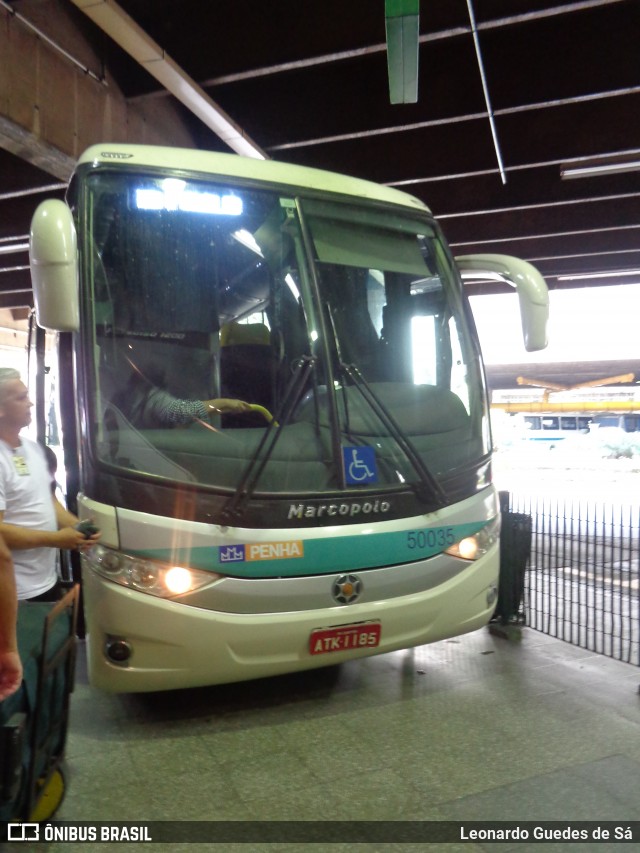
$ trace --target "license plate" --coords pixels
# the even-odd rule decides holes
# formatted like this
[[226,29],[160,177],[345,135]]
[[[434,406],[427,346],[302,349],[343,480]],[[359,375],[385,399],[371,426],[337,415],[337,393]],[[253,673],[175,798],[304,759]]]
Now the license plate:
[[381,622],[369,622],[323,629],[318,629],[311,632],[309,643],[309,651],[311,655],[315,655],[357,649],[367,649],[379,646],[381,634]]

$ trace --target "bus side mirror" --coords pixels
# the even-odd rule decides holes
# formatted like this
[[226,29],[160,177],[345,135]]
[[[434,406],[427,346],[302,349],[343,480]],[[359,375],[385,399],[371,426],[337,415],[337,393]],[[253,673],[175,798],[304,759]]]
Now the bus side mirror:
[[79,330],[79,309],[77,243],[76,232],[71,211],[65,203],[59,200],[50,199],[41,203],[34,213],[31,224],[29,256],[36,317],[39,326],[52,331],[72,332]]
[[515,287],[518,293],[525,350],[529,352],[544,349],[548,344],[547,331],[549,308],[548,289],[545,280],[536,268],[528,262],[511,256],[498,254],[480,254],[455,257],[455,260],[460,271],[463,281],[484,281],[491,280],[505,282]]

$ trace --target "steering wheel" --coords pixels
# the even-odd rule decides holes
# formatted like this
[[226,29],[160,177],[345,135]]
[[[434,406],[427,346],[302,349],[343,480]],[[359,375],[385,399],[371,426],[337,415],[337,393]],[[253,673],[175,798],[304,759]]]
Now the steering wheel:
[[[258,413],[264,417],[268,424],[275,420],[274,419],[270,411],[265,407],[258,404],[249,404],[250,410]],[[279,423],[275,422],[273,424],[277,427]]]

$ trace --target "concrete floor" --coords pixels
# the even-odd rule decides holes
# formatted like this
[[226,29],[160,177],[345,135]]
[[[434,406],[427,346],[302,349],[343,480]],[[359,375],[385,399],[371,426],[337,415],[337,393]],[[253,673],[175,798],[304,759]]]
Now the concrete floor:
[[[615,821],[624,826],[640,819],[640,670],[524,628],[520,642],[498,638],[485,629],[463,637],[317,671],[256,682],[160,694],[110,695],[93,690],[87,683],[81,643],[66,754],[67,794],[56,818],[71,821],[350,821]],[[278,853],[282,851],[413,850],[540,850],[534,843],[400,843],[406,825],[398,824],[397,841],[376,837],[374,827],[365,827],[370,844],[354,844],[352,839],[264,843],[40,844],[37,849],[54,853],[140,850],[161,851],[200,850]],[[570,851],[630,849],[635,845],[572,843]],[[24,853],[26,844],[7,845],[7,853]],[[566,850],[566,844],[551,842],[544,850]]]

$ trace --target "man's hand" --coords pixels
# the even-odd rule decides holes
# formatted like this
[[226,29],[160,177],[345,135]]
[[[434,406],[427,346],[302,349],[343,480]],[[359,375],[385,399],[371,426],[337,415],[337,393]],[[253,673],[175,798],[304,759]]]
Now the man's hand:
[[84,551],[88,550],[100,540],[102,534],[99,532],[95,533],[88,537],[74,526],[75,527],[64,527],[60,529],[55,533],[56,543],[57,547],[61,549]]
[[22,682],[23,672],[22,664],[19,655],[17,651],[0,652],[0,702],[18,690]]

